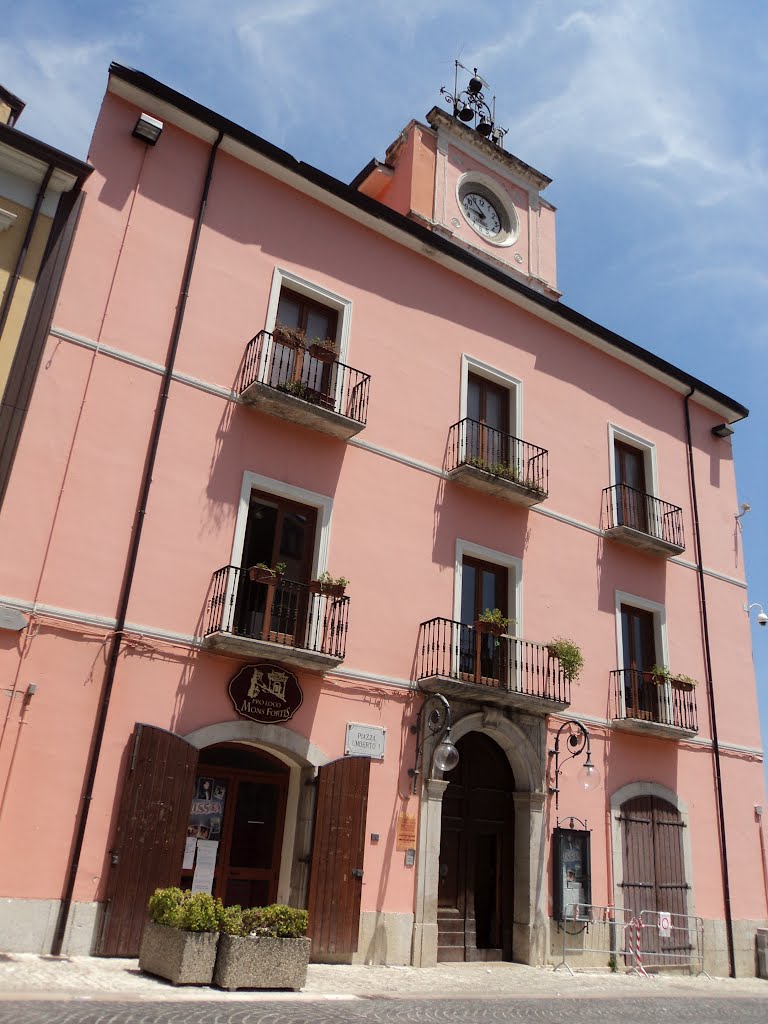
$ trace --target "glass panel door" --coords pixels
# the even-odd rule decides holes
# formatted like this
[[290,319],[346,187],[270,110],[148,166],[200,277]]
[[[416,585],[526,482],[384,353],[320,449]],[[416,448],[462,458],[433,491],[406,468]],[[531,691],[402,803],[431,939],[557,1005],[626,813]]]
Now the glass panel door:
[[[483,611],[498,608],[504,616],[508,617],[508,568],[465,556],[462,568],[461,620],[464,627],[472,626],[479,618]],[[477,682],[482,677],[498,680],[506,678],[507,666],[507,642],[489,634],[480,634],[476,629],[460,628],[460,671],[464,676],[474,678]]]
[[655,643],[654,617],[652,612],[627,605],[622,605],[621,609],[624,668],[624,688],[625,710],[627,717],[640,718],[648,720],[658,720],[658,687],[652,682],[651,670],[657,661]]
[[644,452],[624,443],[616,441],[614,445],[615,469],[615,477],[617,485],[617,525],[623,525],[648,533],[648,518]]

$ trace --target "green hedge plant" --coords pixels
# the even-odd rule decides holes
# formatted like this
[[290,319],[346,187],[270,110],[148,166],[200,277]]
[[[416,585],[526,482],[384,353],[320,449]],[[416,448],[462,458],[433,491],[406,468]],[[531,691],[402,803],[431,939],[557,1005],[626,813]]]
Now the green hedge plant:
[[150,919],[156,924],[180,930],[195,932],[219,932],[224,908],[220,900],[207,893],[185,891],[175,886],[156,890],[149,900],[148,907]]
[[584,658],[580,648],[570,638],[556,637],[546,645],[550,655],[557,657],[568,680],[573,681],[577,679],[584,666]]
[[306,935],[308,924],[308,911],[278,904],[264,907],[256,907],[243,910],[240,906],[224,908],[221,924],[221,932],[238,937],[263,936],[278,938],[299,938]]

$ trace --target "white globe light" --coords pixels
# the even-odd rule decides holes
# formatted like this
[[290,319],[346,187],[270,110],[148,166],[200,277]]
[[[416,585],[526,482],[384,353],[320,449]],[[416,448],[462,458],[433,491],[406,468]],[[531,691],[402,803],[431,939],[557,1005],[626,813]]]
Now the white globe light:
[[595,789],[599,786],[601,777],[598,769],[589,762],[582,766],[577,775],[577,780],[579,785],[586,791],[591,791]]
[[453,770],[459,762],[459,753],[457,749],[448,739],[439,744],[435,751],[434,758],[435,767],[444,772]]

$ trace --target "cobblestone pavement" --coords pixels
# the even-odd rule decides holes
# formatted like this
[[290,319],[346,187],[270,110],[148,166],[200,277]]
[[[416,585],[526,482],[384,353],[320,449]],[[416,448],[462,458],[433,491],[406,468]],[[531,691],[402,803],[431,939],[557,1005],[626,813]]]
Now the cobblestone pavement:
[[670,1002],[657,996],[648,998],[600,999],[444,999],[428,998],[315,1000],[298,1002],[252,1001],[248,1004],[224,1002],[122,1002],[104,1001],[86,1002],[81,999],[9,1001],[0,1004],[0,1024],[327,1024],[443,1024],[505,1024],[516,1021],[549,1024],[593,1024],[594,1020],[638,1024],[663,1021],[689,1021],[702,1024],[765,1024],[768,1004],[764,999],[747,998],[715,999],[692,998]]
[[244,1001],[330,1001],[345,996],[345,1002],[376,997],[453,997],[460,998],[493,997],[581,999],[606,998],[673,1000],[678,1008],[681,1000],[696,999],[716,1000],[752,997],[762,1001],[765,1009],[761,1024],[768,1024],[768,982],[758,979],[716,979],[663,976],[646,979],[633,975],[604,972],[580,973],[572,978],[567,971],[508,963],[441,964],[434,968],[310,965],[306,987],[301,994],[241,992],[224,994],[218,989],[195,987],[176,988],[159,979],[140,973],[137,960],[78,957],[73,958],[0,953],[0,1012],[8,1014],[8,1000],[77,997],[93,1000],[179,1002],[223,1002],[228,1005]]

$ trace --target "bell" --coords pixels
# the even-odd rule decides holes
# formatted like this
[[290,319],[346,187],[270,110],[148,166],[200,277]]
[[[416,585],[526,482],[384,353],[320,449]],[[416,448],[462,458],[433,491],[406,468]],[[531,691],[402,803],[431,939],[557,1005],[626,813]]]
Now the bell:
[[493,127],[492,123],[483,115],[476,129],[479,134],[486,137],[491,134]]
[[469,107],[465,105],[459,111],[458,115],[460,119],[464,122],[468,122],[472,120],[474,116],[474,111]]
[[482,90],[483,82],[479,77],[473,76],[470,80],[468,86],[468,91],[472,94],[478,94]]

